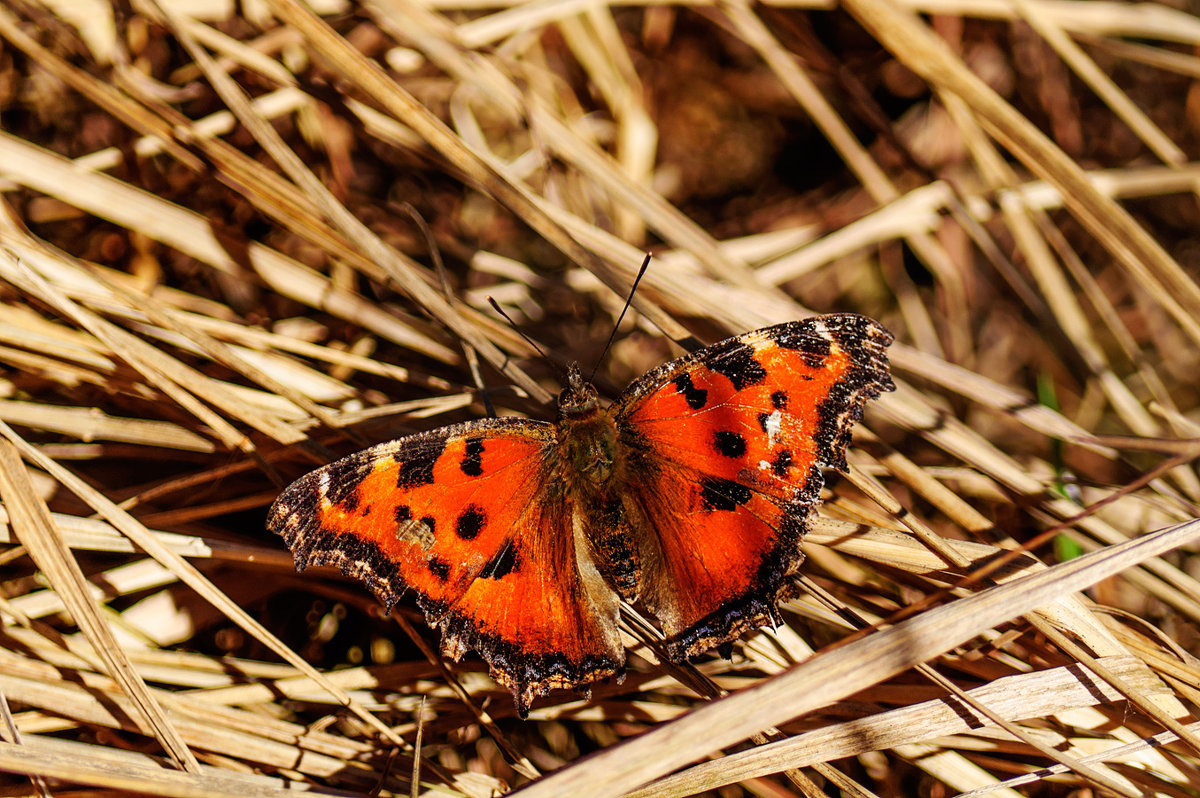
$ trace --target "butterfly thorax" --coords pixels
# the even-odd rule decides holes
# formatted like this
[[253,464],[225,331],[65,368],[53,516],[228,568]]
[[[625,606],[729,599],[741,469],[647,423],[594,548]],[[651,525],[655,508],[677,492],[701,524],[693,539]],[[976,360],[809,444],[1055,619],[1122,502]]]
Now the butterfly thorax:
[[598,392],[592,384],[583,379],[577,365],[572,364],[568,373],[568,385],[560,394],[558,400],[558,441],[561,457],[568,473],[582,476],[585,481],[597,486],[606,484],[613,475],[617,452],[617,430],[611,416],[600,406]]

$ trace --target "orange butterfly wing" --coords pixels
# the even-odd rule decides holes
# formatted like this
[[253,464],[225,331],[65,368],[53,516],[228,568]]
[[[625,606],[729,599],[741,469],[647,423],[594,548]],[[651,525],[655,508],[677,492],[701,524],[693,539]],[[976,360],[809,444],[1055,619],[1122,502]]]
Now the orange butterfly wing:
[[616,626],[617,601],[584,553],[577,552],[570,510],[563,490],[553,425],[505,417],[468,422],[374,446],[319,469],[297,480],[277,499],[269,514],[268,527],[282,536],[293,551],[299,571],[310,565],[334,565],[365,583],[388,607],[411,588],[431,625],[441,627],[443,651],[457,660],[469,647],[478,650],[498,682],[513,690],[522,716],[533,698],[555,688],[588,683],[620,671],[625,661]]
[[650,372],[627,389],[615,416],[627,460],[629,492],[625,504],[635,529],[642,529],[642,601],[660,619],[672,658],[683,661],[776,618],[776,602],[791,595],[791,579],[804,557],[799,547],[823,484],[822,467],[845,469],[844,449],[866,401],[893,387],[885,352],[893,337],[875,321],[852,314],[835,314],[758,330],[720,342]]

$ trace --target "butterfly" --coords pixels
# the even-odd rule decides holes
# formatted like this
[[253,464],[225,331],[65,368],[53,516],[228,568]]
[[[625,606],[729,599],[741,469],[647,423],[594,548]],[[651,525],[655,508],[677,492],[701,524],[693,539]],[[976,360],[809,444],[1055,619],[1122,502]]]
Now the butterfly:
[[641,606],[658,620],[670,660],[684,662],[778,618],[777,602],[793,596],[793,578],[804,558],[800,545],[818,504],[824,468],[846,470],[845,449],[866,401],[894,388],[886,355],[893,336],[875,320],[841,312],[772,326],[729,338],[659,366],[635,381],[607,408],[576,365],[570,368],[553,423],[514,417],[488,418],[456,424],[373,446],[306,474],[283,491],[269,511],[268,527],[285,538],[299,571],[311,565],[335,565],[363,582],[389,609],[410,589],[431,626],[441,630],[443,654],[457,660],[472,648],[485,660],[494,679],[511,690],[522,718],[534,699],[556,688],[581,688],[624,671],[625,654],[617,626],[620,600]]

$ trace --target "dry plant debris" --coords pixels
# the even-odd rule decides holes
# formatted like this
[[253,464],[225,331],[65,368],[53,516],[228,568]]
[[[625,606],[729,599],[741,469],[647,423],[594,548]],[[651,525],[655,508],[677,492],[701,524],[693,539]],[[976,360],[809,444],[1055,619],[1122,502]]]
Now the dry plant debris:
[[[479,0],[260,0],[241,2],[12,0],[0,13],[0,794],[282,795],[295,793],[580,796],[1194,795],[1200,780],[1200,561],[1193,557],[1200,532],[1200,268],[1200,19],[1189,4],[1021,0],[720,0],[673,4]],[[784,625],[744,636],[731,656],[675,668],[657,658],[654,629],[628,611],[629,678],[540,700],[525,723],[476,658],[447,663],[410,603],[384,618],[368,594],[331,571],[294,576],[289,555],[262,527],[265,509],[290,478],[369,443],[485,414],[484,394],[500,413],[545,416],[559,373],[488,308],[490,296],[557,361],[595,362],[645,248],[657,256],[599,378],[607,394],[689,345],[820,311],[854,311],[880,318],[899,338],[891,353],[900,389],[872,405],[855,438],[849,477],[833,483],[809,541],[803,596],[783,606]]]

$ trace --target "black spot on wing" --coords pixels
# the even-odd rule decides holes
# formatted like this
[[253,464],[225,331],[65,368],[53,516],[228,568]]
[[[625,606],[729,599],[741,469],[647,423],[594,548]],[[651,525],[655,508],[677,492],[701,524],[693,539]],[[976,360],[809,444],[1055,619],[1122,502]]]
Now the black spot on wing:
[[360,497],[357,490],[352,490],[347,492],[345,496],[338,505],[339,509],[348,514],[356,513],[360,505]]
[[485,567],[478,578],[491,579],[501,579],[520,568],[520,559],[516,549],[510,541],[502,549]]
[[722,478],[706,477],[701,480],[701,502],[703,509],[710,512],[715,511],[733,511],[750,500],[751,492],[749,488],[736,482]]
[[441,581],[448,579],[450,572],[450,565],[445,561],[437,557],[432,557],[428,562],[428,566],[431,573]]
[[483,473],[482,464],[482,456],[484,449],[484,441],[480,438],[468,438],[465,443],[465,448],[463,457],[460,466],[461,471],[468,476],[477,477]]
[[775,414],[771,413],[761,413],[756,416],[759,427],[764,433],[768,433],[768,424],[771,418]]
[[401,505],[396,507],[395,511],[395,519],[398,525],[402,526],[408,523],[413,518],[409,506]]
[[782,391],[773,391],[770,397],[773,407],[778,410],[783,410],[787,408],[788,402],[788,396],[786,392]]
[[487,518],[480,508],[471,505],[456,520],[455,531],[458,537],[465,540],[472,540],[480,533]]
[[678,375],[672,381],[679,393],[683,395],[685,400],[690,408],[694,410],[698,410],[704,407],[707,402],[708,391],[704,389],[699,389],[695,387],[689,374],[685,372]]
[[436,520],[431,516],[425,516],[420,519],[420,523],[428,530],[428,534],[432,536],[435,532],[435,528]]
[[771,464],[772,470],[775,475],[781,478],[786,477],[793,462],[793,457],[790,450],[782,449],[776,456]]
[[738,392],[751,385],[759,384],[767,378],[767,372],[754,356],[754,348],[735,339],[716,345],[706,352],[701,352],[701,360],[704,365],[729,379]]
[[713,435],[713,448],[719,454],[725,457],[734,458],[743,456],[747,448],[746,442],[742,435],[732,431],[724,430],[718,430]]

